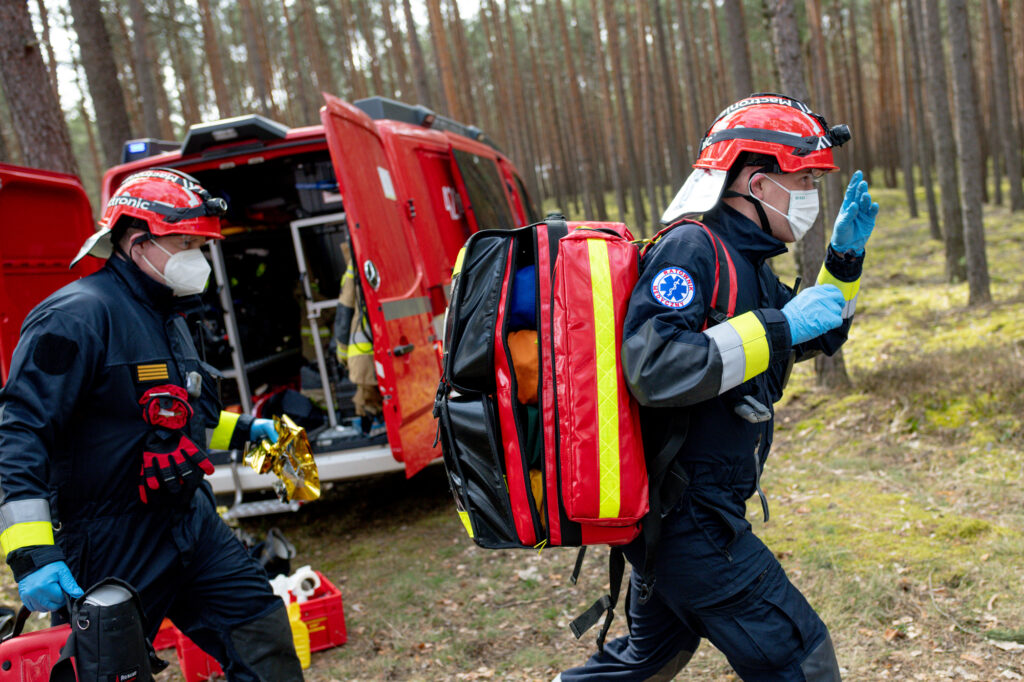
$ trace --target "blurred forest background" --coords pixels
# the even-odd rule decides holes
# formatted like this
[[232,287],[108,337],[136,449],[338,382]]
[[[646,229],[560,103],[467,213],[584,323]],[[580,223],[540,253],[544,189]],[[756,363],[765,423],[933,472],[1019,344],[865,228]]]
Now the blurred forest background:
[[[1021,175],[1024,114],[1024,3],[1007,0],[603,0],[165,0],[0,0],[0,161],[79,174],[97,205],[101,172],[120,161],[123,142],[136,137],[179,141],[192,123],[256,112],[291,126],[317,124],[322,91],[353,100],[376,94],[418,104],[483,129],[518,165],[536,204],[558,208],[574,219],[621,219],[645,237],[658,228],[658,217],[687,175],[705,129],[724,106],[754,91],[781,92],[805,101],[832,123],[849,123],[855,137],[836,158],[843,171],[829,175],[823,187],[823,216],[795,251],[802,278],[812,282],[822,259],[829,220],[838,210],[849,173],[860,167],[874,187],[903,188],[911,217],[927,215],[931,237],[942,242],[947,282],[968,282],[972,306],[991,301],[981,204],[1024,209]],[[817,361],[823,384],[842,385],[847,379],[841,359]]]

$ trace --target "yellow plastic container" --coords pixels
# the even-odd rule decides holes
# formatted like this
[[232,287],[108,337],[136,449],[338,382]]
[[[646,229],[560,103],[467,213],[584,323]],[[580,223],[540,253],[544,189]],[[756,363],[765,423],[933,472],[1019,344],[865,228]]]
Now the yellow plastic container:
[[295,602],[288,603],[287,610],[296,652],[302,668],[305,669],[309,667],[311,662],[311,654],[309,632],[308,627],[301,618],[301,608],[299,603]]

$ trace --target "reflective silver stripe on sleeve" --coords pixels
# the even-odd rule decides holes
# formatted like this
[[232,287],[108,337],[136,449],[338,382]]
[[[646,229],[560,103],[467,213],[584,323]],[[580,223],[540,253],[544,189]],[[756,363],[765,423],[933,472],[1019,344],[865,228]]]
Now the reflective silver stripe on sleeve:
[[856,304],[857,296],[855,296],[848,301],[847,301],[842,311],[842,319],[846,320],[853,317],[855,313]]
[[718,392],[720,394],[742,383],[745,375],[746,367],[746,357],[741,336],[732,325],[726,322],[707,329],[703,332],[716,346],[720,354],[722,365],[722,372],[721,383]]
[[0,533],[4,532],[15,524],[27,522],[51,522],[50,507],[49,499],[35,499],[17,500],[0,505]]

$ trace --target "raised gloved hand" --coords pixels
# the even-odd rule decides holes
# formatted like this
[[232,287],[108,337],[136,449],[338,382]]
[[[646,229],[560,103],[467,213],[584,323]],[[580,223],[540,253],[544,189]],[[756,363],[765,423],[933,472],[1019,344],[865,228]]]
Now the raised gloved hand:
[[250,430],[250,435],[249,440],[254,443],[258,443],[261,439],[266,438],[272,443],[276,443],[278,438],[273,419],[265,419],[257,418],[252,423]]
[[789,323],[792,341],[794,345],[810,340],[842,324],[842,311],[845,305],[845,299],[839,288],[831,284],[824,284],[805,289],[787,303],[781,310]]
[[147,438],[143,453],[143,460],[140,473],[142,480],[139,485],[139,493],[142,503],[149,503],[150,491],[163,490],[173,496],[198,486],[202,473],[209,475],[214,473],[214,466],[203,451],[193,441],[177,432],[160,429],[150,434]]
[[872,201],[867,182],[863,180],[863,174],[859,169],[853,175],[846,191],[839,213],[835,222],[831,239],[831,245],[834,250],[841,253],[852,251],[857,255],[863,255],[866,243],[872,232],[879,209],[879,205]]
[[83,590],[79,587],[66,563],[62,561],[57,561],[45,565],[26,576],[18,584],[19,595],[25,607],[34,612],[47,612],[56,610],[65,604],[64,593],[76,598],[83,595]]

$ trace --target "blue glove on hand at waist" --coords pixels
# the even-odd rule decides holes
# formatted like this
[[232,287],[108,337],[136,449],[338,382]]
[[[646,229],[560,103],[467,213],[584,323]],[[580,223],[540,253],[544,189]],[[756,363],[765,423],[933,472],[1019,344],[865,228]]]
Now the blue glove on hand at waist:
[[863,180],[863,173],[859,170],[853,174],[835,223],[831,239],[831,245],[834,250],[840,253],[852,251],[859,256],[864,254],[865,245],[872,232],[879,209],[879,205],[873,202],[868,189],[868,183]]
[[278,435],[274,426],[274,421],[270,419],[265,419],[257,418],[251,423],[249,440],[254,443],[258,443],[261,439],[266,438],[272,443],[276,443],[278,439]]
[[842,292],[833,284],[824,284],[803,290],[780,310],[789,323],[793,345],[805,342],[842,325],[842,311],[846,303]]
[[56,610],[65,605],[64,593],[76,598],[83,595],[83,590],[79,587],[66,563],[62,561],[57,561],[45,565],[23,578],[18,584],[19,594],[24,605],[30,610],[36,612],[47,612]]

